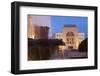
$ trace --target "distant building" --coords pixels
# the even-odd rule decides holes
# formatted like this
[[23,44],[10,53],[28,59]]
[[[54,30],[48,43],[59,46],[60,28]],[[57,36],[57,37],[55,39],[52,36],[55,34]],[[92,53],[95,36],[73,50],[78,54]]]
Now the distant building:
[[55,38],[60,39],[62,39],[63,35],[62,33],[55,33]]
[[84,38],[84,33],[82,33],[78,32],[78,29],[76,25],[64,25],[63,29],[61,33],[55,33],[55,38],[60,39],[62,39],[64,41],[65,45],[65,46],[59,48],[64,49],[78,49],[78,47],[82,40],[83,42]]
[[47,39],[48,38],[49,28],[48,26],[42,26],[35,24],[32,23],[32,16],[29,16],[29,17],[28,21],[29,19],[28,23],[29,21],[28,26],[28,38],[37,39]]

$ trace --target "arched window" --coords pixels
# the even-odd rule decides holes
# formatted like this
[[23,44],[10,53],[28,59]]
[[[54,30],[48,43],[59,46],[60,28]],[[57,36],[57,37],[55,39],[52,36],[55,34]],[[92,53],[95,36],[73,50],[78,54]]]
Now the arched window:
[[73,32],[69,32],[65,35],[67,36],[66,42],[67,40],[67,44],[74,44],[74,33]]
[[65,35],[68,36],[74,36],[74,33],[73,32],[69,32]]

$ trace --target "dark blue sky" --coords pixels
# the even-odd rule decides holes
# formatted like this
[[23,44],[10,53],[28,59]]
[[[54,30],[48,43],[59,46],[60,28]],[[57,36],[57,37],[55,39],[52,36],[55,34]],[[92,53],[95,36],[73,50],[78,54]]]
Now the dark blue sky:
[[51,25],[52,27],[51,28],[53,33],[58,32],[62,32],[62,27],[63,29],[64,24],[73,24],[77,25],[79,33],[80,32],[81,32],[85,33],[85,37],[87,37],[88,31],[88,17],[84,17],[72,16],[51,16]]

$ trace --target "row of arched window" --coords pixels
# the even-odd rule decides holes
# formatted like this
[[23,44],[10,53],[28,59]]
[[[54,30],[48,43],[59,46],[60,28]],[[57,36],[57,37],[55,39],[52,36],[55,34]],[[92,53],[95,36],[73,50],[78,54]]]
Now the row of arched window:
[[69,32],[66,34],[67,37],[66,41],[68,41],[65,43],[70,44],[74,44],[74,33],[73,32]]

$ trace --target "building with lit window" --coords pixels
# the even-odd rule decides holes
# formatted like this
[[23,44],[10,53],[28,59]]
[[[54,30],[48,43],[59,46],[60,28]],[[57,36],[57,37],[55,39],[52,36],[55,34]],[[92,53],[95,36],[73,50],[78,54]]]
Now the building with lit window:
[[63,49],[78,49],[78,47],[82,40],[83,42],[84,38],[84,33],[82,33],[78,32],[78,27],[75,25],[64,25],[64,26],[61,33],[55,33],[55,38],[60,39],[62,39],[65,44],[66,45],[61,48]]

